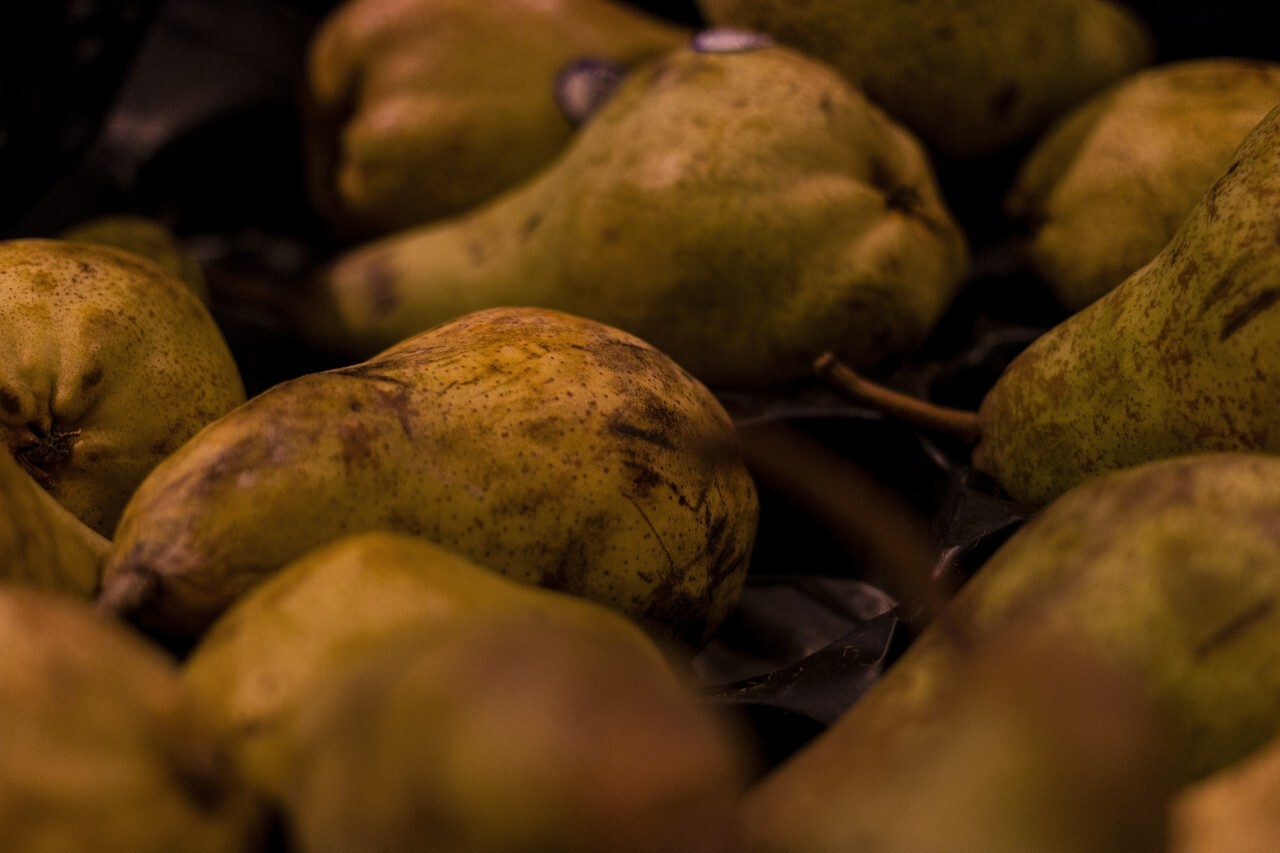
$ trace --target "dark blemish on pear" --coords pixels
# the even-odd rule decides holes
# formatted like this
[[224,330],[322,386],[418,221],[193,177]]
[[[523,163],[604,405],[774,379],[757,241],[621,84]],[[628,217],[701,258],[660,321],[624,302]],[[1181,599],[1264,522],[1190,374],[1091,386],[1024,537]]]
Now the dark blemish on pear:
[[1020,99],[1021,93],[1017,85],[1012,82],[1008,82],[995,92],[988,105],[993,118],[1000,119],[1008,118]]
[[1264,311],[1273,306],[1280,300],[1280,288],[1268,288],[1257,293],[1249,300],[1230,314],[1224,323],[1219,340],[1224,341]]
[[18,397],[11,391],[7,389],[0,389],[0,409],[10,416],[17,416],[21,411],[21,403]]
[[543,214],[540,212],[536,212],[529,215],[525,220],[522,227],[522,237],[527,239],[530,236],[537,230],[543,221]]
[[86,390],[96,387],[101,381],[103,377],[103,372],[101,368],[94,368],[83,375],[81,379],[81,387]]
[[626,438],[634,438],[667,450],[674,450],[674,445],[669,435],[662,431],[647,429],[614,418],[608,425],[609,430],[616,435]]
[[387,315],[400,306],[400,298],[397,292],[395,271],[386,257],[374,257],[363,266],[363,279],[365,288],[370,296],[370,302],[375,313],[379,316]]
[[1195,647],[1194,652],[1195,657],[1202,657],[1207,655],[1241,635],[1256,623],[1265,619],[1275,611],[1275,598],[1267,598],[1248,608],[1222,625],[1212,634]]

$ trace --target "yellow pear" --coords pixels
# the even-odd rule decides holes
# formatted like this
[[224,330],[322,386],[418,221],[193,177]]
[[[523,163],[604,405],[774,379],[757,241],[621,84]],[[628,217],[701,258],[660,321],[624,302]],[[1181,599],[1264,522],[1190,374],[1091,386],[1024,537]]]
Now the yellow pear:
[[109,541],[93,531],[44,491],[9,454],[0,453],[0,581],[21,584],[89,599],[97,592],[100,568],[110,547]]
[[1068,310],[1078,311],[1116,286],[1160,253],[1192,209],[1227,166],[1240,143],[1280,100],[1280,63],[1234,57],[1198,58],[1149,68],[1126,77],[1067,114],[1040,139],[1025,158],[1005,203],[1012,218],[1027,224],[1027,253],[1031,266]]
[[1105,0],[853,0],[699,0],[696,4],[710,24],[757,29],[832,65],[911,130],[937,155],[950,159],[993,154],[1034,136],[1055,118],[1105,86],[1149,63],[1154,55],[1153,37],[1144,21],[1124,4]]
[[61,503],[98,533],[109,537],[126,502],[146,474],[198,430],[245,399],[238,368],[219,329],[203,304],[183,282],[137,254],[109,247],[62,240],[24,239],[0,243],[0,443]]
[[346,234],[383,232],[466,210],[528,177],[553,159],[573,134],[573,126],[557,102],[557,79],[577,60],[603,60],[625,67],[672,49],[690,36],[687,30],[615,0],[349,0],[338,5],[319,25],[310,47],[307,70],[307,149],[312,195],[325,218]]
[[1272,853],[1280,842],[1280,760],[1280,739],[1275,739],[1252,754],[1183,790],[1174,802],[1172,812],[1170,853]]
[[77,224],[58,235],[62,239],[111,246],[134,252],[153,261],[170,273],[184,281],[205,304],[209,304],[210,298],[207,281],[199,263],[181,244],[173,232],[159,220],[144,215],[119,213],[102,215]]
[[181,678],[171,658],[133,632],[95,612],[87,602],[0,583],[0,754],[0,833],[6,853],[42,853],[91,850],[100,853],[223,853],[266,850],[266,811],[264,803],[240,775],[227,733]]
[[153,632],[194,638],[235,598],[290,560],[343,534],[385,528],[423,535],[505,574],[609,603],[667,638],[702,644],[735,603],[747,569],[759,511],[755,486],[744,464],[734,426],[713,394],[664,354],[637,338],[592,320],[543,309],[505,308],[474,313],[420,334],[361,364],[290,379],[257,396],[202,431],[146,478],[126,509],[104,572],[102,604]]
[[942,200],[929,162],[916,140],[828,67],[793,50],[743,41],[735,34],[708,32],[693,44],[635,69],[556,161],[525,183],[466,214],[400,232],[347,251],[317,276],[316,289],[299,295],[304,331],[315,343],[363,358],[415,333],[473,310],[506,305],[537,305],[589,317],[645,338],[711,387],[771,387],[808,375],[810,361],[826,348],[863,367],[917,348],[950,302],[967,268],[967,241]]

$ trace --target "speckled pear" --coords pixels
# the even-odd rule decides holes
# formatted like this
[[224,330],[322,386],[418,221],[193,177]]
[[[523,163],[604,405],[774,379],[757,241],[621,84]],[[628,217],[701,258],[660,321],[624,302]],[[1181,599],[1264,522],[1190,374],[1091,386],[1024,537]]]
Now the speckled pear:
[[974,453],[974,465],[991,473],[1016,500],[1040,506],[1089,477],[1143,462],[1198,451],[1227,450],[1280,451],[1280,253],[1275,250],[1280,229],[1280,109],[1273,109],[1245,138],[1226,167],[1157,256],[1106,295],[1046,332],[1013,360],[986,395],[978,411],[983,435]]
[[468,311],[503,305],[537,305],[590,317],[644,338],[713,388],[774,386],[808,376],[811,359],[829,348],[856,365],[878,364],[919,346],[949,303],[967,269],[967,241],[940,196],[930,162],[916,140],[828,67],[792,50],[710,31],[695,43],[635,69],[555,161],[533,178],[468,214],[403,231],[347,251],[317,277],[316,288],[299,297],[304,332],[314,343],[362,357]]
[[62,240],[23,239],[0,243],[0,442],[51,495],[98,533],[110,537],[126,500],[150,470],[200,429],[244,400],[244,390],[236,363],[220,330],[206,308],[185,284],[142,256],[114,248]]
[[350,0],[337,5],[317,27],[308,54],[306,97],[306,149],[311,195],[322,215],[344,235],[380,233],[467,210],[528,177],[553,159],[570,139],[575,128],[557,102],[557,78],[575,62],[586,59],[618,63],[618,70],[674,48],[689,38],[689,31],[626,3],[607,0]]
[[160,220],[139,214],[116,213],[102,215],[76,224],[58,235],[60,239],[111,246],[133,252],[149,259],[185,282],[205,304],[209,304],[211,298],[203,269],[195,257],[186,250],[174,233]]
[[503,308],[474,313],[411,338],[364,363],[288,380],[262,393],[202,431],[148,476],[127,507],[104,572],[101,604],[160,634],[194,638],[233,600],[291,559],[344,534],[383,528],[424,535],[502,573],[611,604],[667,639],[700,644],[729,612],[744,581],[758,518],[757,496],[731,420],[711,392],[661,352],[634,336],[584,318],[543,309]]
[[1124,78],[1063,117],[1028,153],[1005,200],[1009,216],[1026,227],[1025,251],[1031,267],[1068,311],[1077,311],[1112,289],[1158,254],[1202,196],[1225,169],[1242,140],[1280,100],[1280,63],[1233,57],[1215,57],[1181,61],[1149,68]]
[[1150,728],[1167,758],[1165,781],[1170,791],[1233,764],[1280,733],[1280,538],[1280,457],[1261,453],[1208,453],[1161,460],[1094,478],[1066,493],[1028,520],[966,583],[940,614],[848,713],[761,782],[743,803],[752,850],[817,852],[856,849],[851,840],[890,831],[879,822],[904,818],[887,808],[878,812],[858,804],[877,795],[888,769],[911,761],[920,742],[938,738],[937,729],[948,725],[962,662],[970,650],[1011,625],[1030,625],[1071,642],[1075,650],[1134,683],[1139,699],[1151,708]]

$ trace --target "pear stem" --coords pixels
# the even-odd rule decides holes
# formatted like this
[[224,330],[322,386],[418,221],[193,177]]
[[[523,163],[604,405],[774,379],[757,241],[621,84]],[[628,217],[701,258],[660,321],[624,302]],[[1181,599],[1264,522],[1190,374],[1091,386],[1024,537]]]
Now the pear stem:
[[814,361],[814,371],[824,379],[839,393],[851,402],[867,407],[922,429],[951,436],[969,444],[976,444],[981,440],[982,431],[978,415],[973,411],[938,405],[867,380],[828,351]]

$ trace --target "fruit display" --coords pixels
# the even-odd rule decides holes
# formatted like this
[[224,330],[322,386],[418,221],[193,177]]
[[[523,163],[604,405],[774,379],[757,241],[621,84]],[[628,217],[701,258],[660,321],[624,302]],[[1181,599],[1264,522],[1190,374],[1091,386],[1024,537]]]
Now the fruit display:
[[1280,299],[1280,52],[1272,42],[1280,12],[1254,5],[1126,0],[736,2],[732,0],[158,0],[120,8],[71,1],[0,10],[0,32],[20,34],[0,61],[0,302],[0,632],[0,847],[7,851],[176,850],[240,853],[415,850],[670,853],[1182,853],[1279,849],[1280,637],[1280,438],[1274,428]]

